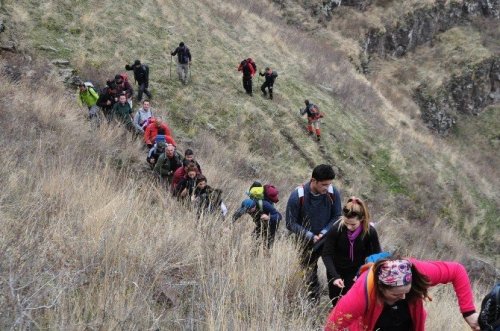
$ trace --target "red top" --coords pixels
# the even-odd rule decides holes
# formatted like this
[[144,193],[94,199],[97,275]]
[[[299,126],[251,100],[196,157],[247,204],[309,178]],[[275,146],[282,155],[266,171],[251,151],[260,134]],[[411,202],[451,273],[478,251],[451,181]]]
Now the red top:
[[144,137],[146,144],[154,144],[156,136],[159,134],[159,131],[163,131],[163,133],[166,137],[169,136],[172,142],[167,141],[167,143],[172,143],[170,144],[176,145],[174,139],[172,138],[172,134],[169,128],[165,123],[161,123],[159,128],[156,121],[152,121],[146,128],[145,132]]
[[[325,327],[325,331],[331,331],[342,330],[348,327],[348,331],[369,330],[373,330],[376,323],[382,312],[384,304],[375,298],[374,285],[374,277],[373,272],[369,269],[363,273],[348,292],[339,301],[328,317],[327,322]],[[465,268],[460,264],[456,262],[434,261],[421,261],[413,259],[409,259],[415,266],[417,270],[428,278],[432,286],[440,284],[452,283],[457,297],[459,306],[462,313],[475,311],[475,307],[470,282]],[[423,306],[423,299],[419,299],[408,303],[414,331],[425,331],[425,326],[426,312]]]

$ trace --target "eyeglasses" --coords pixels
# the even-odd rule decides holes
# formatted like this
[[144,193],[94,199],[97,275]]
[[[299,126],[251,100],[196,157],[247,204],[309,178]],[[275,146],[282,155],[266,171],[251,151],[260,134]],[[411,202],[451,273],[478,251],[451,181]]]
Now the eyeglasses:
[[352,197],[348,199],[347,202],[347,203],[352,202],[356,204],[362,205],[360,204],[362,204],[360,199],[359,199],[355,197]]

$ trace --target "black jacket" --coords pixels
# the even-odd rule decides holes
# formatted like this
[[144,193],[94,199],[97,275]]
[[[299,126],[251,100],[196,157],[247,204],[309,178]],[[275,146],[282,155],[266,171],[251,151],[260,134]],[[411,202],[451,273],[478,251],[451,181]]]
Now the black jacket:
[[381,249],[377,232],[374,227],[370,225],[369,232],[363,237],[362,233],[355,239],[353,252],[354,258],[353,262],[349,257],[350,245],[347,235],[348,229],[344,226],[340,227],[340,222],[327,233],[327,237],[324,244],[322,254],[322,258],[326,267],[328,272],[332,275],[334,279],[350,277],[356,274],[358,270],[364,263],[366,257],[376,253],[380,253]]
[[134,74],[134,78],[136,82],[140,85],[144,83],[147,84],[149,80],[149,68],[146,64],[142,64],[139,66],[133,66],[132,69]]
[[[101,93],[96,103],[98,106],[107,111],[110,111],[113,107],[116,101],[115,98],[117,97],[116,93],[110,93],[109,88],[105,88]],[[107,101],[111,101],[110,105],[106,105]]]
[[263,73],[259,73],[260,76],[264,76],[265,78],[265,83],[272,86],[274,83],[278,75],[275,71],[273,71],[269,73],[267,72]]
[[187,46],[182,46],[184,47],[177,47],[174,52],[171,53],[172,56],[178,55],[178,62],[181,64],[186,64],[190,62],[191,62],[192,57],[189,49]]

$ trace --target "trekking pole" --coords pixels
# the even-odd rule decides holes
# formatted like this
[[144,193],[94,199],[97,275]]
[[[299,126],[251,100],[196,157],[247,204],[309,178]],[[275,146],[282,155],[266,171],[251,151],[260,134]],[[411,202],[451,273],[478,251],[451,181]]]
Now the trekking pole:
[[171,79],[171,73],[172,69],[171,71],[172,68],[173,58],[171,54],[170,68],[169,75],[169,79]]

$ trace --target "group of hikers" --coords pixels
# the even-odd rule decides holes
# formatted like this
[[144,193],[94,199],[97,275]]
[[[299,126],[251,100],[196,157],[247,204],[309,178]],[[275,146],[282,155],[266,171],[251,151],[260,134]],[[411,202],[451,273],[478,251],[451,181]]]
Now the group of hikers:
[[[327,320],[325,330],[415,330],[424,330],[426,315],[423,305],[424,300],[429,299],[428,289],[434,285],[452,283],[457,297],[460,310],[465,320],[473,330],[480,330],[479,322],[488,327],[495,325],[495,317],[486,313],[481,315],[476,312],[471,285],[465,268],[457,262],[435,261],[423,261],[408,257],[393,256],[383,251],[366,202],[355,196],[348,198],[343,207],[339,190],[333,184],[335,173],[331,165],[321,164],[314,168],[310,178],[291,192],[286,205],[285,218],[286,228],[298,239],[300,250],[300,263],[303,270],[308,299],[313,305],[320,302],[321,288],[318,276],[318,262],[321,257],[326,269],[329,299],[332,309]],[[78,101],[89,108],[89,118],[99,117],[99,108],[108,122],[117,120],[136,137],[142,136],[148,150],[146,161],[163,188],[177,198],[181,203],[194,209],[199,220],[208,213],[224,219],[229,212],[222,198],[223,190],[210,187],[192,149],[187,149],[181,155],[170,127],[152,110],[148,66],[137,60],[131,65],[125,65],[126,70],[132,70],[139,89],[136,100],[142,105],[132,117],[132,107],[133,89],[126,75],[122,73],[107,81],[105,89],[99,94],[90,82],[79,83]],[[232,216],[232,224],[245,215],[249,215],[255,225],[253,236],[257,245],[270,253],[283,216],[275,206],[279,201],[279,190],[273,185],[256,181],[248,188],[247,196]],[[191,54],[183,42],[170,54],[178,56],[178,75],[183,84],[187,84]],[[300,112],[308,115],[308,132],[320,138],[319,120],[322,116],[318,107],[306,99],[305,106]],[[238,70],[243,71],[243,86],[248,94],[252,94],[252,78],[256,71],[255,62],[250,58],[241,62]],[[269,67],[262,75],[267,78],[260,89],[272,99],[273,85],[277,75]],[[142,101],[143,93],[149,98]]]

